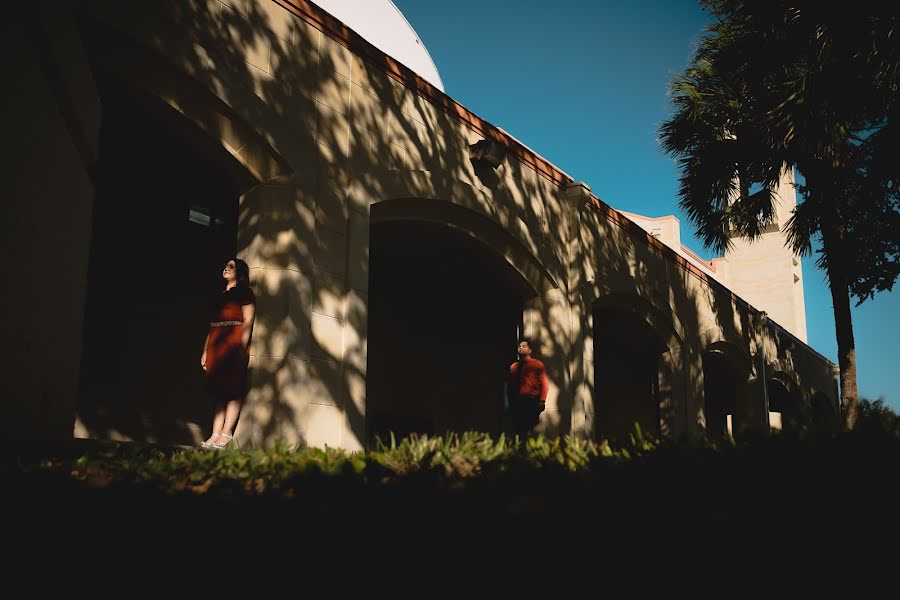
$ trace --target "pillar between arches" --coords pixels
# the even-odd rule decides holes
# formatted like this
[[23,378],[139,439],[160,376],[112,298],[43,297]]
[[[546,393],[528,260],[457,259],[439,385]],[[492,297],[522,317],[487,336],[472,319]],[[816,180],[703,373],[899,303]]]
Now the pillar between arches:
[[358,253],[368,249],[368,216],[353,212],[344,220],[325,219],[315,205],[324,192],[304,178],[286,176],[260,183],[241,197],[238,231],[239,256],[248,263],[257,300],[257,310],[251,350],[250,385],[236,434],[242,447],[271,446],[277,440],[320,447],[327,446],[362,450],[365,424],[365,399],[367,290],[354,287],[353,282],[364,279],[358,272],[364,267],[352,266]]

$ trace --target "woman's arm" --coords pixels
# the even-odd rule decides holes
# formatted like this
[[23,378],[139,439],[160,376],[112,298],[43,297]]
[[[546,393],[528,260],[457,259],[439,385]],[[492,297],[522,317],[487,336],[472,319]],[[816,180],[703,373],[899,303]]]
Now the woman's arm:
[[252,330],[255,318],[255,304],[246,304],[241,307],[243,319],[243,323],[241,343],[243,351],[246,352],[248,348],[252,334]]
[[208,332],[203,346],[203,350],[200,361],[202,367],[205,372],[206,369],[207,353],[207,349],[209,342],[210,332]]

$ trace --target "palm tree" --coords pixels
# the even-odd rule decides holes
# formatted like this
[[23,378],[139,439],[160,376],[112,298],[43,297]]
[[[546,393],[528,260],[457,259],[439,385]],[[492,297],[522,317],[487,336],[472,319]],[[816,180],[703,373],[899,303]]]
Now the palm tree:
[[846,428],[854,427],[857,407],[856,360],[850,306],[851,294],[861,302],[881,289],[890,289],[897,277],[898,241],[897,163],[898,133],[898,85],[900,74],[898,17],[888,3],[859,0],[851,5],[805,0],[700,0],[714,18],[685,72],[675,77],[671,86],[675,112],[660,128],[661,143],[666,152],[677,158],[680,171],[679,201],[706,246],[724,252],[734,235],[756,238],[774,219],[774,194],[784,169],[796,169],[806,182],[797,188],[803,198],[785,228],[790,246],[800,254],[810,253],[815,237],[822,239],[818,265],[825,270],[832,294],[839,356],[841,398]]

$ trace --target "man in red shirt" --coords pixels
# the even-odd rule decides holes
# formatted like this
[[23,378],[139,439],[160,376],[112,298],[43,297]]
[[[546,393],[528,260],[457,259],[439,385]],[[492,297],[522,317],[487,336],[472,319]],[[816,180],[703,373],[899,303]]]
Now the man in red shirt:
[[544,410],[546,398],[549,390],[549,385],[544,365],[541,361],[531,358],[532,351],[530,339],[520,338],[517,350],[520,359],[510,366],[506,379],[506,392],[513,421],[515,434],[523,438],[532,433],[535,426],[538,422],[540,413]]

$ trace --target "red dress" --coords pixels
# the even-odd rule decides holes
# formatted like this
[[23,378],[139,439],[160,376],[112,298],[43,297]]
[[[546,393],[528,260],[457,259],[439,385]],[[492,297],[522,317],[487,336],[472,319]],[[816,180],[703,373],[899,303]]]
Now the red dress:
[[243,321],[242,306],[255,303],[255,297],[251,289],[243,284],[222,292],[218,300],[218,306],[210,326],[209,338],[206,350],[206,368],[208,388],[211,397],[218,400],[228,400],[242,397],[244,393],[249,359],[249,342],[246,351],[242,348]]

